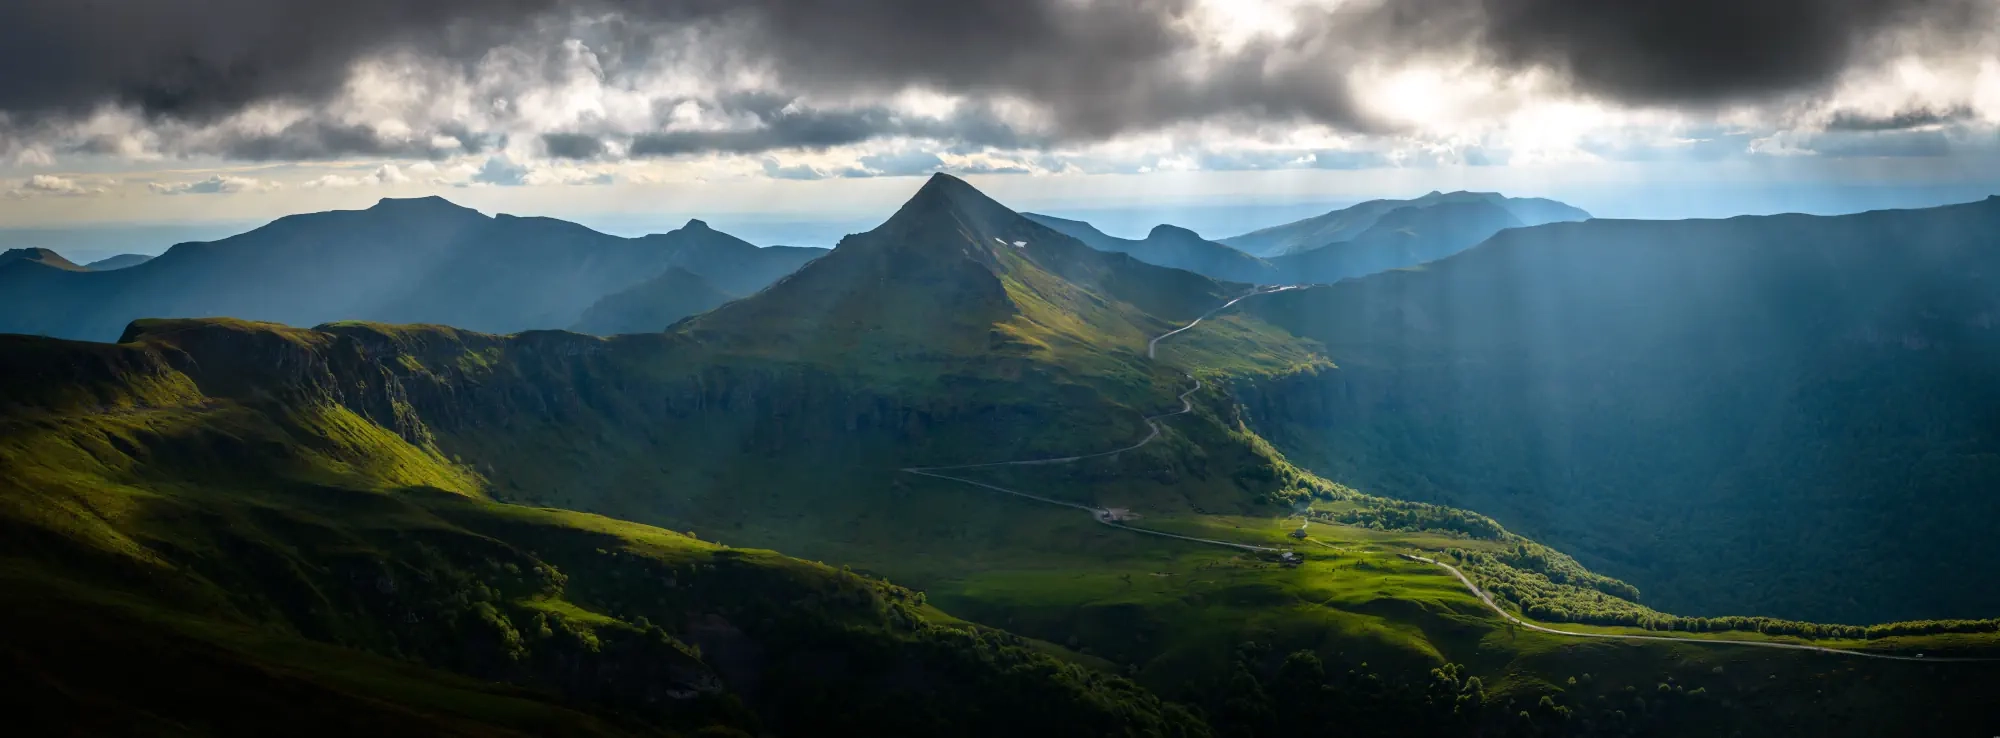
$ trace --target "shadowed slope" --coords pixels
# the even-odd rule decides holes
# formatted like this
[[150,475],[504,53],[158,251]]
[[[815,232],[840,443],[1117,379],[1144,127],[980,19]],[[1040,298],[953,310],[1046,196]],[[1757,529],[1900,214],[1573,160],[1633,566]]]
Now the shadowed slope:
[[698,275],[679,267],[673,267],[655,278],[602,299],[585,311],[581,320],[569,330],[598,335],[610,335],[661,331],[681,319],[708,311],[736,297],[719,289]]
[[1597,221],[1508,230],[1475,249],[1422,267],[1278,295],[1245,306],[1249,315],[1321,343],[1338,370],[1302,374],[1244,395],[1259,429],[1296,459],[1334,478],[1368,489],[1487,512],[1509,527],[1576,554],[1585,564],[1636,584],[1663,608],[1695,613],[1744,612],[1848,622],[1993,615],[2000,607],[1992,588],[1964,587],[1996,551],[1986,524],[2000,513],[1987,491],[2000,476],[2000,399],[1988,377],[2000,369],[2000,294],[1990,282],[2000,271],[2000,198],[1960,206],[1833,217],[1779,216],[1677,222]]

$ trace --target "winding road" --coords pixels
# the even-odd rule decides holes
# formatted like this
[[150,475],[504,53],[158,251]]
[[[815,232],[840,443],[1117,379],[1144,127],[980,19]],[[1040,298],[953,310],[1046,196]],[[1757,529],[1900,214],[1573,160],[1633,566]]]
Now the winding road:
[[1240,302],[1251,297],[1290,290],[1299,289],[1302,285],[1286,285],[1259,287],[1251,292],[1231,300],[1213,310],[1198,317],[1187,325],[1153,338],[1148,342],[1148,359],[1155,359],[1157,346],[1159,342],[1196,327],[1203,321]]
[[[1182,408],[1177,411],[1143,418],[1151,432],[1138,443],[1110,451],[1074,456],[951,466],[902,468],[902,472],[965,484],[1038,502],[1088,512],[1100,524],[1137,533],[1259,553],[1278,553],[1284,549],[1181,535],[1131,526],[1116,519],[1111,510],[1037,495],[940,472],[1002,467],[1064,464],[1112,456],[1144,447],[1162,436],[1161,420],[1193,413],[1191,396],[1205,387],[1201,381],[1189,375],[1195,382],[1194,387],[1181,394]],[[1885,660],[1929,663],[1952,662],[1997,662],[2000,658],[1906,656],[1779,642],[1565,631],[1529,622],[1507,611],[1455,566],[1426,557],[1402,553],[1403,558],[1442,567],[1456,578],[1490,609],[1509,622],[1537,632],[1572,637],[1623,640],[1663,641],[1703,645],[1737,646],[1817,652]],[[1154,359],[1159,342],[1193,328],[1205,320],[1248,298],[1300,288],[1296,285],[1258,288],[1198,317],[1186,325],[1151,339],[1148,344],[1148,359]]]
[[1426,557],[1404,553],[1399,555],[1406,559],[1435,565],[1443,568],[1454,576],[1489,608],[1510,622],[1534,631],[1564,636],[1607,639],[1661,641],[1707,645],[1742,646],[1818,652],[1878,659],[1929,663],[1944,662],[1996,662],[1999,658],[1906,656],[1788,643],[1724,639],[1707,639],[1684,637],[1566,631],[1547,627],[1523,620],[1499,606],[1489,594],[1475,585],[1462,571],[1452,565]]

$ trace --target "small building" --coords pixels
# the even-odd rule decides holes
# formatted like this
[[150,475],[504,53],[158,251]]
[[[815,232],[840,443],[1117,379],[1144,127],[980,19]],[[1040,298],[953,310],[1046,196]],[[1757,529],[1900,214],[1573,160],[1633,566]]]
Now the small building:
[[1283,551],[1278,558],[1280,564],[1287,567],[1296,567],[1302,565],[1305,559],[1303,555],[1290,551]]

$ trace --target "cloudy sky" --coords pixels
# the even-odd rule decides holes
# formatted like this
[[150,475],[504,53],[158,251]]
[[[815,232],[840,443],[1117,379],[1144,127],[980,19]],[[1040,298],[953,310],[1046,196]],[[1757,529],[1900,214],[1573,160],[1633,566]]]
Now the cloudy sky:
[[1326,202],[1466,187],[1562,197],[1608,214],[1663,217],[1776,207],[1734,193],[1804,187],[1908,190],[1947,198],[2000,187],[2000,0],[563,0],[14,0],[0,5],[0,225],[23,226],[240,220],[371,203],[381,197],[438,194],[485,209],[586,218],[661,212],[769,213],[774,217],[848,217],[891,207],[930,171],[958,172],[1016,205],[1054,210],[1152,203]]

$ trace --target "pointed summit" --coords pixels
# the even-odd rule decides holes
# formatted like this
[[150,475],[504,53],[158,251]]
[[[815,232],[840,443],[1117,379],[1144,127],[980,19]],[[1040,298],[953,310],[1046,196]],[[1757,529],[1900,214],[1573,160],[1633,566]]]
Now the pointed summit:
[[1150,265],[1124,255],[1099,252],[1069,236],[1020,215],[956,177],[938,173],[925,183],[894,215],[875,229],[845,238],[836,249],[759,294],[730,303],[692,320],[682,328],[718,344],[852,356],[859,352],[882,358],[1004,355],[1018,358],[1071,347],[1116,345],[1140,352],[1148,332],[1209,310],[1233,292],[1200,275]]
[[680,230],[697,232],[710,231],[713,229],[705,221],[698,219],[690,219]]
[[1026,222],[1019,215],[959,178],[943,173],[936,173],[878,230],[908,228],[938,218],[951,218],[963,227],[977,233],[1003,229],[1014,221]]

